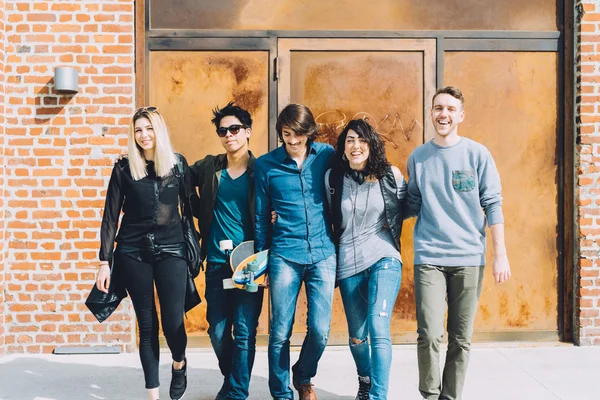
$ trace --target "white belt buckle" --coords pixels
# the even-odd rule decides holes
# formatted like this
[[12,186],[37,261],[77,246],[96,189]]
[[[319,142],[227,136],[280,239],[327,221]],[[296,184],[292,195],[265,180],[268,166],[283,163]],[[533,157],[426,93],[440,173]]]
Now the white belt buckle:
[[234,249],[233,248],[233,244],[232,240],[221,240],[219,243],[220,250],[225,252],[225,251]]

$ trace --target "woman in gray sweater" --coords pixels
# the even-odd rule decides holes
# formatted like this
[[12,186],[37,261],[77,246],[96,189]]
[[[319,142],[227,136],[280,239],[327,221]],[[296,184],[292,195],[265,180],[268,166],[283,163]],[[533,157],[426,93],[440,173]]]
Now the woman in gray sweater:
[[402,203],[406,194],[406,183],[401,172],[387,161],[383,139],[365,120],[351,120],[338,138],[332,169],[327,172],[325,178],[337,249],[337,278],[344,306],[350,336],[349,345],[356,364],[359,378],[359,388],[356,400],[387,399],[391,356],[390,321],[396,299],[400,287],[402,266],[399,244],[402,222]]

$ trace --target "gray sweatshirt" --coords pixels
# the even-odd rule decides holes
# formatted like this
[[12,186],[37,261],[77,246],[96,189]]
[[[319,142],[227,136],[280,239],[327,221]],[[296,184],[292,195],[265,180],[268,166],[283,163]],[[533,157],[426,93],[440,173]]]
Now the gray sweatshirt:
[[486,218],[489,226],[503,222],[501,188],[499,174],[489,151],[482,145],[467,138],[461,138],[454,146],[442,147],[435,144],[433,140],[420,146],[412,152],[408,160],[408,176],[407,211],[408,216],[418,216],[414,231],[414,242],[415,264],[429,264],[439,266],[479,266],[485,264],[485,232]]

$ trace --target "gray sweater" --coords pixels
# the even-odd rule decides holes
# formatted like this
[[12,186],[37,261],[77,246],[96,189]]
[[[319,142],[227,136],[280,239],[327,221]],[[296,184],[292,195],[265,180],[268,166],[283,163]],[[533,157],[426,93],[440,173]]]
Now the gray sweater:
[[408,160],[408,176],[407,211],[408,216],[418,216],[414,231],[414,242],[415,264],[429,264],[439,266],[479,266],[485,264],[485,232],[486,218],[489,226],[503,222],[501,188],[499,174],[489,151],[482,145],[467,138],[462,138],[455,145],[447,147],[436,146],[433,140],[420,146],[412,152]]

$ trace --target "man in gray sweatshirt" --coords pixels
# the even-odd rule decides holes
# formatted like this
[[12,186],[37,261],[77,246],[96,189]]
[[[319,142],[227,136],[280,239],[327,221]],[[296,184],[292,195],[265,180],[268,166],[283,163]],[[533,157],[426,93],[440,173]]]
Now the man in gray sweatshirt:
[[[485,262],[486,224],[490,227],[494,247],[493,274],[496,284],[508,280],[511,274],[504,241],[504,229],[500,178],[496,166],[489,152],[483,145],[458,135],[458,127],[465,115],[463,94],[457,88],[447,87],[437,91],[433,98],[431,114],[435,131],[435,138],[415,149],[408,160],[407,216],[418,216],[414,231],[414,273],[418,336],[419,389],[424,399],[456,400],[461,398],[469,359],[471,335],[481,289]],[[439,350],[443,335],[446,300],[448,307],[448,348],[442,377],[439,366]]]

